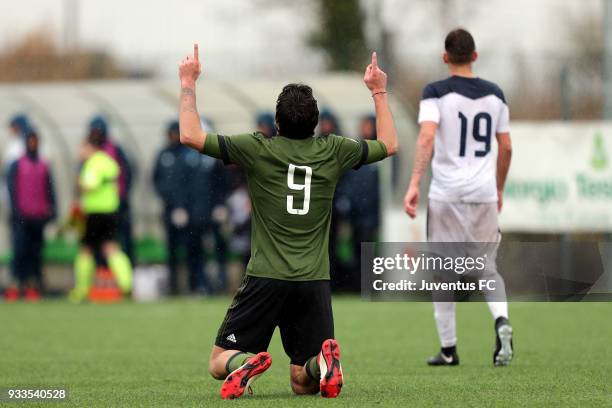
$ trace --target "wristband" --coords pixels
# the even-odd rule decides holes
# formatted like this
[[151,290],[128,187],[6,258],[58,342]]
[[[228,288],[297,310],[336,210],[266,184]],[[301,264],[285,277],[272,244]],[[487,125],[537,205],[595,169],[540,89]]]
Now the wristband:
[[373,97],[379,94],[387,94],[387,91],[381,91],[379,92],[373,93],[371,96]]

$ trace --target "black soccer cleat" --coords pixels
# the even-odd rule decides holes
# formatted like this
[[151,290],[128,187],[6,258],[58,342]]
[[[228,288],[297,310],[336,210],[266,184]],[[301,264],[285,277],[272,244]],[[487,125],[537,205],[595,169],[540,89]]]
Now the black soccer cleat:
[[495,366],[505,366],[509,365],[513,357],[514,348],[513,347],[513,330],[507,318],[501,317],[495,321],[496,345],[493,357],[493,362]]
[[459,359],[458,354],[454,350],[450,356],[446,354],[441,350],[439,353],[431,357],[427,361],[428,366],[454,366],[459,365]]

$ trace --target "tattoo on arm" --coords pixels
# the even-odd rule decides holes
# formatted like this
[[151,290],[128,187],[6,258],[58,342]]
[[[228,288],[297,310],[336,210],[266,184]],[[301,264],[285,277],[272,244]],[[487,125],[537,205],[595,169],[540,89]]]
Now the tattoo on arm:
[[186,112],[197,113],[196,104],[195,91],[191,88],[181,88],[181,111]]
[[421,177],[427,169],[430,159],[431,159],[432,149],[424,146],[419,145],[416,152],[414,165],[413,168],[413,178],[420,181]]
[[195,83],[193,84],[186,84],[181,86],[179,108],[179,122],[181,138],[181,143],[201,152],[204,146],[206,138],[206,132],[202,130],[196,103],[196,96]]
[[424,173],[426,172],[433,154],[435,133],[437,125],[433,126],[430,124],[423,124],[419,133],[417,143],[412,175],[410,183],[413,186],[418,186]]

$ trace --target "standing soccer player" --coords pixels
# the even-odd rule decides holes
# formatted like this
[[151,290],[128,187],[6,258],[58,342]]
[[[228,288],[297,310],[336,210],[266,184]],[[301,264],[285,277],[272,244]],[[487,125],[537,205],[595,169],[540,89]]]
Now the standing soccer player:
[[[501,239],[498,224],[498,213],[502,208],[504,187],[511,160],[511,142],[509,130],[509,111],[502,91],[497,85],[474,76],[472,66],[478,57],[472,35],[464,29],[456,29],[446,36],[443,60],[448,66],[450,77],[442,81],[431,83],[425,87],[420,105],[419,120],[420,128],[412,177],[404,201],[405,210],[411,218],[415,218],[419,197],[419,188],[421,179],[433,154],[432,168],[433,176],[429,192],[427,236],[429,242],[472,242],[495,243]],[[456,348],[455,302],[438,302],[434,300],[434,313],[441,346],[441,352],[428,360],[428,365],[457,365],[459,361]],[[508,307],[504,297],[503,301],[487,299],[490,310],[495,320],[496,344],[493,359],[495,365],[508,365],[512,358],[512,328],[508,320]],[[498,286],[504,284],[493,263],[488,272],[494,276]],[[496,163],[492,150],[493,136],[498,141],[498,153]],[[505,293],[505,288],[499,288],[501,293]]]
[[215,379],[225,379],[221,389],[221,398],[228,399],[240,397],[253,381],[271,365],[271,355],[266,352],[275,328],[279,326],[284,350],[290,358],[290,378],[292,390],[297,394],[314,394],[320,391],[323,397],[337,397],[343,383],[339,347],[334,335],[329,278],[328,245],[332,202],[337,181],[346,170],[384,159],[397,151],[397,137],[386,93],[386,74],[378,67],[375,52],[363,80],[373,96],[377,119],[378,139],[359,142],[341,136],[312,137],[320,115],[310,87],[300,84],[290,84],[284,87],[277,100],[276,113],[277,136],[267,137],[260,133],[225,136],[205,132],[201,127],[196,105],[195,85],[201,70],[196,43],[193,56],[186,57],[180,65],[179,74],[181,82],[180,113],[181,142],[205,154],[242,167],[245,171],[252,204],[252,249],[246,275],[219,330],[209,361],[209,371]]
[[78,182],[81,207],[86,215],[86,225],[81,247],[74,260],[75,286],[69,295],[69,299],[76,303],[84,301],[89,294],[96,270],[95,251],[100,251],[114,276],[121,291],[127,296],[131,291],[133,282],[132,273],[132,266],[128,257],[117,244],[115,239],[117,230],[120,199],[118,178],[120,173],[119,164],[108,154],[104,150],[104,138],[99,134],[92,131],[85,141],[81,149],[81,158],[83,162],[80,172]]

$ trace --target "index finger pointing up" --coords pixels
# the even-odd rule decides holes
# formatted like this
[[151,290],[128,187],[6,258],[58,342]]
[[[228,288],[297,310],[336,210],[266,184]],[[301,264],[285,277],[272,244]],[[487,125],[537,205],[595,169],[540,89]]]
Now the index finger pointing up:
[[377,56],[376,52],[373,52],[372,55],[372,61],[371,63],[373,68],[377,68],[378,67],[377,62]]
[[199,46],[196,42],[194,45],[194,59],[195,61],[199,61]]

